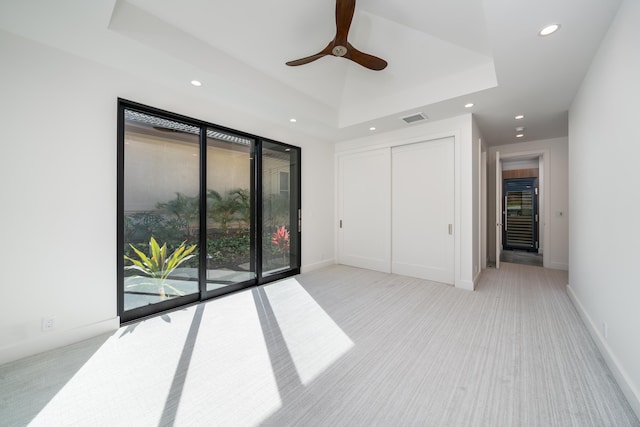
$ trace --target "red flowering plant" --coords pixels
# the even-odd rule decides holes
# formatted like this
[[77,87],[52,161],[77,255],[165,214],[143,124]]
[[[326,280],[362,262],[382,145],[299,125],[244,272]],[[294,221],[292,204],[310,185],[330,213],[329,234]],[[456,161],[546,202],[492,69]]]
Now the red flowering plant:
[[275,247],[277,251],[283,255],[283,264],[286,264],[286,255],[288,254],[290,246],[290,233],[284,225],[276,229],[272,236],[271,242]]

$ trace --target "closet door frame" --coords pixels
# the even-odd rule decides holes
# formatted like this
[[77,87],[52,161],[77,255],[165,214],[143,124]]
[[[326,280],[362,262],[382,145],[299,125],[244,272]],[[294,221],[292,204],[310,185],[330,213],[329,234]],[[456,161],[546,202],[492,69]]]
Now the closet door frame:
[[[462,213],[462,196],[461,191],[463,175],[462,163],[461,132],[457,130],[444,132],[431,134],[426,136],[418,136],[394,141],[390,141],[366,147],[336,153],[336,190],[337,198],[335,224],[336,254],[338,263],[342,263],[343,259],[341,240],[340,220],[343,214],[344,195],[342,189],[342,163],[344,158],[377,150],[387,150],[389,154],[389,166],[392,147],[438,140],[450,137],[454,138],[454,226],[454,287],[473,290],[473,282],[461,280],[461,264],[463,257],[461,241]],[[390,234],[387,249],[389,253],[389,264],[387,272],[391,272],[391,243]],[[470,202],[465,207],[465,216],[472,217],[472,207]],[[471,171],[469,166],[468,176],[463,177],[472,181]],[[391,209],[391,195],[389,191],[389,209]],[[468,257],[471,258],[472,247],[469,247]],[[391,222],[389,221],[389,234],[391,232]],[[471,225],[470,218],[467,224]],[[469,200],[471,195],[467,195]]]

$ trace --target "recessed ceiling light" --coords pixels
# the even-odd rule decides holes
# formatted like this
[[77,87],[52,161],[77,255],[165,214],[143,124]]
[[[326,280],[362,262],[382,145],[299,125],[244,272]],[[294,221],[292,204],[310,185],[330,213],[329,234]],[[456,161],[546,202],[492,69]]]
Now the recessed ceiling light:
[[463,107],[468,108],[470,108],[474,106],[474,104],[472,103],[468,103]]
[[294,118],[291,118],[290,121],[291,123],[295,123],[298,121]]
[[522,115],[519,115],[515,116],[515,118],[516,120],[520,120],[524,118],[526,116]]
[[190,83],[194,86],[198,87],[202,86],[202,83],[200,81],[196,80],[192,80]]
[[521,138],[524,137],[524,134],[521,133],[516,135],[517,138]]
[[374,131],[377,129],[374,127],[370,127],[369,129],[370,131]]
[[554,33],[555,32],[560,29],[560,24],[552,24],[545,27],[539,32],[539,36],[547,36]]
[[521,127],[517,127],[514,129],[518,132],[522,132],[526,129],[524,127],[520,126]]

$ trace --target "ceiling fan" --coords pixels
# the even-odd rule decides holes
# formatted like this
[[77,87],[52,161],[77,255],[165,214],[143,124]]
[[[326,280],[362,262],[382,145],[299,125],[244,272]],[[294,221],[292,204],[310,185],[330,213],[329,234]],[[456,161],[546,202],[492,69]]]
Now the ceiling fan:
[[378,57],[361,52],[356,49],[347,41],[347,37],[354,13],[356,0],[336,0],[336,35],[332,41],[321,51],[314,55],[296,60],[287,62],[286,65],[293,66],[303,65],[309,63],[327,55],[332,55],[349,59],[369,69],[377,71],[383,70],[387,65],[386,61]]

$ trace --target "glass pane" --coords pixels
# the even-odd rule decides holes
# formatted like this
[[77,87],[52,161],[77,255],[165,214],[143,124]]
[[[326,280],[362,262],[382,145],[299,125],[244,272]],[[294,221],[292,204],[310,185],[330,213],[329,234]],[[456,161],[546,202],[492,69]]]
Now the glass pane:
[[297,246],[297,210],[298,203],[294,189],[298,185],[291,179],[296,179],[297,151],[283,145],[268,142],[264,142],[262,150],[262,205],[263,209],[262,264],[263,276],[269,276],[298,266],[296,250]]
[[[124,154],[124,238],[125,271],[124,286],[124,311],[199,292],[198,276],[199,192],[199,128],[182,123],[125,109]],[[162,258],[174,261],[162,262]]]
[[251,188],[253,140],[209,129],[207,133],[207,291],[223,288],[230,285],[255,279],[255,264],[252,260],[252,206],[253,194]]
[[523,191],[507,191],[506,235],[507,246],[512,247],[532,247],[534,242],[533,193],[530,189]]

